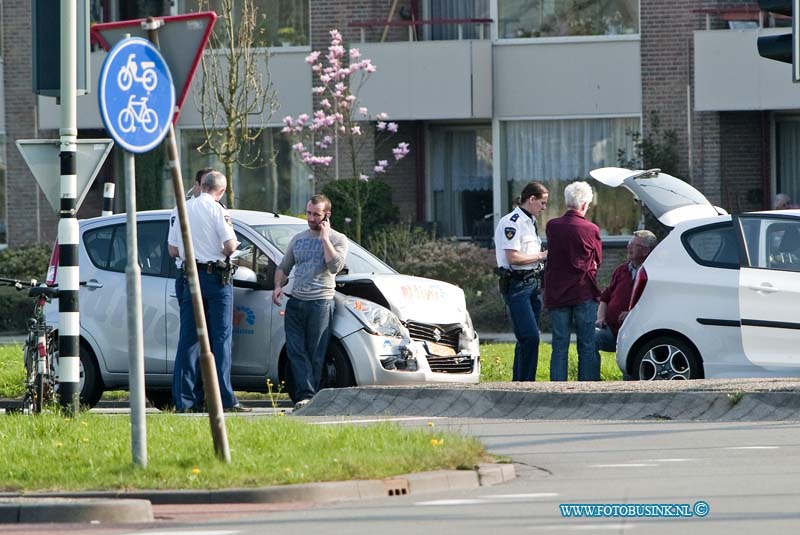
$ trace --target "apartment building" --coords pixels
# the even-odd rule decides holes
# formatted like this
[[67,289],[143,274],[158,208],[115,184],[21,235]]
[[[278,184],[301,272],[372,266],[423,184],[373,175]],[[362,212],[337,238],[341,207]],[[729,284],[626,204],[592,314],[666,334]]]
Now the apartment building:
[[[526,181],[544,181],[553,193],[546,218],[561,215],[563,186],[597,167],[617,165],[621,150],[629,158],[634,152],[632,133],[648,135],[653,114],[677,134],[678,175],[695,185],[717,204],[732,212],[768,208],[772,195],[783,191],[800,202],[800,157],[795,139],[800,133],[800,89],[791,82],[789,66],[759,58],[756,47],[758,32],[780,31],[760,27],[785,25],[759,14],[756,2],[693,0],[257,0],[271,53],[269,69],[281,108],[266,119],[258,145],[262,152],[278,155],[267,166],[235,169],[232,179],[237,194],[236,207],[299,213],[315,184],[290,152],[290,141],[280,132],[282,116],[313,112],[312,73],[304,58],[310,51],[326,48],[332,27],[340,30],[349,46],[356,47],[378,67],[358,96],[373,111],[387,112],[401,127],[393,142],[407,141],[413,152],[384,175],[403,216],[417,222],[436,222],[440,234],[487,240],[495,218],[506,212]],[[30,3],[2,1],[2,70],[0,128],[6,230],[0,239],[11,245],[54,238],[57,221],[13,144],[16,139],[57,137],[59,116],[56,100],[31,93],[30,40]],[[90,0],[92,20],[105,22],[196,11],[197,0]],[[638,211],[626,193],[597,186],[598,204],[590,214],[608,236],[628,236],[639,223]],[[171,207],[173,200],[162,150],[137,157],[137,192],[140,208]],[[198,151],[203,142],[201,117],[190,94],[177,127],[184,179],[189,184],[196,169],[216,162]],[[100,214],[103,181],[117,182],[117,207],[123,208],[121,154],[116,147],[79,213],[82,218]],[[105,137],[94,94],[78,98],[80,137]],[[92,74],[96,78],[106,53],[92,51]],[[375,161],[390,155],[390,146],[374,150]]]

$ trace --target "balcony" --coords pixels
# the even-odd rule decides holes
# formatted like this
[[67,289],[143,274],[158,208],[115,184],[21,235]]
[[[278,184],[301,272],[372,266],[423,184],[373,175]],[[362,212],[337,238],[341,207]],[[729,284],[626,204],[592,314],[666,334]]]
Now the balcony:
[[[451,19],[446,20],[394,21],[372,21],[351,23],[350,26],[361,30],[362,42],[357,45],[363,57],[370,58],[378,69],[363,87],[359,95],[361,102],[371,110],[386,111],[393,120],[484,119],[492,117],[492,45],[488,39],[490,19]],[[403,26],[408,28],[408,40],[388,42],[365,42],[366,29]],[[416,36],[428,33],[426,26],[453,26],[457,28],[455,40],[418,41]],[[464,34],[474,34],[478,39],[463,39]]]

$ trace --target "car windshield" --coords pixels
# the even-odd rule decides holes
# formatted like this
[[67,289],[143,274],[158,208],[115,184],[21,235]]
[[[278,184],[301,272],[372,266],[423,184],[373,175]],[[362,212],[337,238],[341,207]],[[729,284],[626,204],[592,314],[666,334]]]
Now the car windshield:
[[[348,253],[345,263],[345,268],[349,274],[366,273],[380,273],[389,274],[396,273],[392,268],[361,246],[350,240],[348,249]],[[251,227],[284,254],[292,237],[296,234],[307,229],[307,225],[299,224],[284,224],[280,225],[259,225]]]

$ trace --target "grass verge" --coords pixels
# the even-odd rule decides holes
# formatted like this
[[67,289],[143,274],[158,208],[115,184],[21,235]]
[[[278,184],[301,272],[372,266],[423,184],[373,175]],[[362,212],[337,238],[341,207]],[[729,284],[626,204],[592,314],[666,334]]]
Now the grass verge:
[[440,469],[469,469],[487,458],[486,450],[476,439],[440,432],[431,424],[424,430],[407,430],[389,422],[366,426],[348,425],[313,425],[281,416],[258,418],[231,416],[226,421],[232,463],[228,465],[215,460],[207,418],[160,414],[147,416],[148,468],[133,467],[131,456],[130,422],[127,416],[85,414],[70,420],[54,413],[35,416],[11,415],[0,417],[0,491],[176,489],[211,489],[256,487],[311,482],[383,478],[406,473]]
[[[507,382],[512,380],[514,353],[514,343],[509,343],[481,344],[481,382]],[[601,360],[601,381],[617,381],[622,380],[622,374],[617,365],[614,353],[600,352]],[[551,344],[540,344],[536,380],[541,381],[549,381],[550,363],[552,348]],[[570,344],[568,359],[568,380],[577,381],[578,360],[576,344]]]

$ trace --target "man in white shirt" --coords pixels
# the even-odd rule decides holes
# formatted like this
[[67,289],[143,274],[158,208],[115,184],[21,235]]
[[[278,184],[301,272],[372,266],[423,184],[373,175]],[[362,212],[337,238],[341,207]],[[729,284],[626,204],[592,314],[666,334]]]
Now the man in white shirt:
[[[230,380],[233,307],[233,288],[231,282],[230,263],[225,261],[237,248],[238,242],[227,210],[218,203],[227,188],[227,181],[222,173],[212,171],[202,175],[201,194],[186,203],[187,219],[192,231],[192,239],[210,344],[215,360],[223,408],[230,411],[243,412],[250,411],[236,400]],[[175,258],[179,269],[175,284],[176,294],[180,308],[180,332],[174,367],[172,392],[176,410],[180,412],[204,411],[204,395],[199,365],[200,352],[193,312],[192,301],[184,268],[185,252],[176,208],[170,219],[168,246],[170,255]]]

